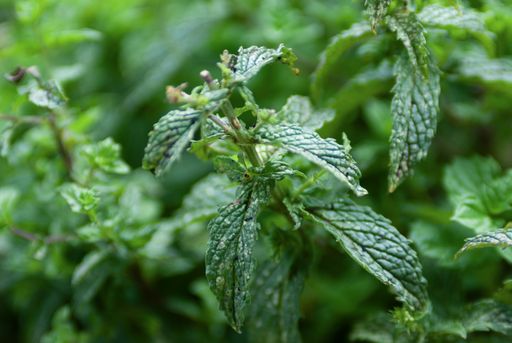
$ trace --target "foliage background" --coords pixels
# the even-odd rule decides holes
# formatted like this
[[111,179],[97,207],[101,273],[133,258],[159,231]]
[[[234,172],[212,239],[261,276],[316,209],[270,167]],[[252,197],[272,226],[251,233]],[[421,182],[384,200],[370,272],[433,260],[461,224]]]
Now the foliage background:
[[[280,108],[291,94],[309,95],[311,76],[330,38],[364,17],[361,1],[253,0],[171,1],[151,0],[38,0],[0,1],[0,70],[5,74],[20,66],[37,65],[45,77],[59,80],[70,102],[62,123],[72,126],[67,140],[75,149],[110,136],[122,146],[122,157],[134,171],[128,175],[103,179],[123,195],[110,203],[120,216],[130,216],[133,235],[124,237],[120,257],[106,263],[82,283],[71,285],[72,273],[86,255],[105,248],[85,240],[52,244],[20,238],[0,221],[0,341],[76,341],[80,339],[98,341],[243,342],[247,339],[228,328],[204,279],[205,228],[199,224],[181,231],[172,225],[173,216],[194,184],[213,169],[211,165],[188,154],[159,180],[139,169],[150,126],[170,108],[164,95],[165,84],[200,83],[199,70],[213,70],[223,49],[234,51],[240,46],[286,44],[299,56],[300,76],[294,76],[285,68],[270,65],[250,84],[261,106]],[[416,173],[393,194],[387,193],[388,139],[391,128],[391,114],[389,108],[391,81],[372,86],[368,92],[356,92],[335,105],[337,120],[322,129],[322,135],[341,139],[342,130],[348,134],[363,173],[362,183],[371,195],[361,201],[368,202],[415,242],[423,263],[433,302],[443,303],[445,312],[457,312],[468,302],[493,296],[512,273],[508,263],[493,250],[478,251],[454,261],[452,257],[472,231],[450,220],[453,210],[443,183],[443,171],[456,157],[491,156],[505,169],[512,167],[511,113],[512,69],[504,69],[505,77],[494,83],[479,77],[457,77],[457,58],[475,47],[477,39],[463,32],[447,37],[432,31],[428,41],[443,72],[440,125],[428,158],[417,167]],[[301,331],[305,342],[331,342],[347,340],[354,324],[374,313],[389,310],[398,305],[386,289],[353,262],[328,237],[319,237],[313,271],[308,277],[302,299]],[[55,234],[71,234],[85,223],[83,217],[72,212],[58,193],[63,171],[50,134],[44,129],[24,127],[14,133],[10,152],[0,160],[0,203],[5,211],[13,191],[18,199],[7,214],[25,230],[44,237]],[[485,48],[491,58],[512,56],[512,4],[509,0],[464,1],[463,5],[481,12],[488,30],[495,35]],[[354,54],[344,57],[332,72],[326,94],[317,100],[317,107],[332,105],[331,98],[367,61]],[[35,115],[37,110],[6,81],[0,81],[0,114]],[[501,301],[512,302],[506,287],[499,294]],[[150,248],[141,248],[150,239]],[[160,232],[159,240],[150,238]],[[144,229],[147,236],[136,234]]]

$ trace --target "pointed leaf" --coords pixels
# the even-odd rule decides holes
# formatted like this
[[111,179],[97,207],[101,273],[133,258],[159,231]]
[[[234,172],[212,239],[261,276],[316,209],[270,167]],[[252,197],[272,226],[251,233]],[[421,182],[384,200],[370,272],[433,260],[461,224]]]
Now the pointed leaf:
[[229,323],[239,333],[245,318],[245,310],[250,300],[250,286],[254,272],[254,264],[253,251],[257,236],[258,227],[257,218],[261,205],[267,201],[269,196],[269,189],[268,184],[256,180],[241,186],[240,193],[237,199],[230,204],[220,209],[218,217],[211,221],[208,226],[210,236],[206,256],[206,275],[211,289],[220,303],[220,308],[224,311]]
[[400,301],[404,302],[408,307],[417,310],[425,310],[428,303],[428,297],[426,289],[426,281],[422,274],[422,269],[415,251],[410,246],[410,242],[398,232],[386,218],[373,212],[369,207],[360,206],[347,199],[341,199],[333,203],[312,207],[307,210],[315,221],[319,223],[337,239],[348,254],[364,268],[382,282],[390,287]]
[[457,255],[459,255],[468,250],[477,248],[490,247],[497,247],[504,248],[512,246],[512,230],[508,229],[504,229],[480,234],[476,236],[466,239],[464,246],[460,249]]
[[330,172],[340,180],[348,184],[357,196],[367,195],[367,191],[359,185],[359,179],[361,174],[355,162],[349,153],[349,149],[345,146],[341,146],[332,139],[323,139],[316,133],[296,125],[285,124],[278,126],[263,125],[256,132],[256,136],[260,139],[262,143],[277,145],[289,151],[300,155]]
[[403,44],[407,52],[410,64],[414,67],[415,70],[419,69],[424,72],[426,72],[426,68],[429,63],[429,52],[424,34],[425,32],[419,20],[413,12],[407,13],[399,13],[388,17],[387,23],[391,31],[395,32],[397,37]]
[[263,47],[252,46],[248,48],[239,48],[237,56],[231,56],[235,59],[235,63],[231,62],[232,66],[232,70],[234,74],[234,78],[236,82],[243,82],[247,81],[253,77],[265,66],[278,60],[283,63],[292,66],[297,58],[291,51],[283,45],[281,45],[276,49],[271,49]]
[[365,6],[369,15],[372,25],[372,27],[374,30],[377,25],[384,17],[391,2],[391,0],[365,0]]
[[149,135],[149,140],[145,150],[145,154],[142,166],[146,169],[154,170],[158,176],[167,169],[172,163],[178,159],[189,143],[200,124],[199,118],[204,111],[192,109],[187,109],[183,110],[173,110],[161,118],[154,126]]
[[252,291],[253,297],[251,307],[251,320],[248,325],[250,342],[289,343],[298,343],[301,341],[298,326],[298,322],[300,314],[300,295],[302,291],[304,282],[304,275],[302,270],[294,270],[293,265],[294,260],[291,256],[285,255],[278,261],[266,261],[257,273],[258,277],[255,281]]
[[389,188],[392,192],[401,182],[406,177],[411,174],[414,167],[419,161],[426,157],[429,147],[436,131],[438,111],[438,100],[440,92],[439,73],[436,66],[430,62],[427,67],[427,75],[418,70],[405,55],[400,57],[395,66],[396,83],[393,89],[394,95],[392,101],[393,127],[391,136]]

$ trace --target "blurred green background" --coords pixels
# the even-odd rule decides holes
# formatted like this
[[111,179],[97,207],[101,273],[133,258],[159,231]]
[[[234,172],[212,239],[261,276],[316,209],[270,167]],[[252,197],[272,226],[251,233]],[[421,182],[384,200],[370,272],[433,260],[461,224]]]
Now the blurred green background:
[[[129,251],[126,258],[99,269],[84,290],[71,288],[70,279],[75,267],[94,246],[90,243],[46,246],[40,242],[27,242],[5,230],[0,233],[0,341],[47,342],[72,342],[81,340],[99,342],[245,342],[247,338],[228,329],[204,278],[205,225],[176,230],[171,220],[194,184],[212,170],[212,166],[188,153],[159,181],[140,169],[144,146],[153,123],[171,107],[165,99],[165,86],[188,82],[193,86],[200,83],[199,71],[206,69],[216,73],[216,63],[224,48],[234,52],[241,46],[260,45],[275,47],[282,42],[296,52],[301,73],[297,77],[279,65],[267,67],[250,85],[261,106],[280,108],[291,94],[310,95],[311,76],[330,38],[363,18],[362,1],[318,0],[100,0],[0,0],[0,72],[6,74],[20,66],[37,65],[45,78],[58,80],[69,100],[66,121],[90,143],[110,136],[122,146],[122,158],[136,171],[115,183],[124,195],[132,185],[139,199],[117,204],[127,212],[140,212],[133,230],[148,226],[162,233],[140,252]],[[432,31],[430,44],[443,72],[440,127],[428,158],[394,195],[387,194],[388,139],[392,124],[389,103],[392,81],[386,79],[367,92],[335,94],[361,67],[380,58],[378,54],[367,60],[354,53],[339,61],[323,96],[316,99],[316,106],[333,106],[338,114],[334,124],[323,128],[322,135],[341,139],[342,131],[351,139],[355,157],[363,172],[362,184],[371,192],[368,201],[406,234],[412,230],[435,298],[450,297],[435,288],[458,287],[461,301],[491,295],[512,270],[492,252],[475,261],[466,260],[454,265],[451,257],[469,233],[450,221],[450,208],[442,183],[442,170],[455,156],[492,155],[504,169],[512,167],[511,112],[512,80],[488,81],[479,76],[462,78],[455,74],[459,55],[481,43],[462,32],[450,38]],[[390,310],[397,304],[385,288],[343,254],[331,239],[319,236],[315,263],[303,294],[301,329],[305,342],[344,342],[356,322],[377,311]],[[25,128],[14,136],[11,156],[0,160],[0,189],[15,188],[20,200],[13,212],[26,229],[42,235],[72,231],[84,221],[74,214],[52,196],[58,183],[52,164],[56,159],[46,133]],[[512,56],[512,9],[509,1],[488,0],[463,3],[483,13],[488,28],[494,35],[486,50],[490,58]],[[0,114],[35,115],[35,111],[9,82],[0,80]],[[382,56],[390,55],[394,42],[383,42]],[[92,289],[81,303],[76,294]],[[439,227],[450,228],[432,235]]]

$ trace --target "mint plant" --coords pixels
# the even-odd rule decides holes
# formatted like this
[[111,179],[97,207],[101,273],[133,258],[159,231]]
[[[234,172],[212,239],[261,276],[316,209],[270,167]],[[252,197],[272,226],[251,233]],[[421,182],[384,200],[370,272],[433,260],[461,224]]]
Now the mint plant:
[[[237,187],[234,200],[220,207],[217,214],[209,214],[209,240],[206,255],[206,279],[234,331],[240,332],[247,316],[251,316],[250,330],[264,341],[296,342],[298,338],[299,298],[310,263],[311,245],[317,228],[326,229],[353,259],[393,291],[411,316],[421,316],[428,308],[428,297],[420,263],[409,242],[387,219],[350,199],[349,192],[361,197],[368,192],[358,183],[361,173],[350,153],[350,145],[346,135],[342,145],[330,138],[325,139],[314,132],[333,116],[329,111],[315,111],[306,97],[292,96],[281,110],[261,108],[249,88],[249,81],[265,65],[278,61],[293,68],[296,58],[290,49],[281,46],[276,49],[260,47],[239,48],[238,54],[223,53],[219,64],[221,79],[214,79],[209,71],[200,72],[205,83],[187,93],[180,87],[167,87],[168,100],[183,106],[166,114],[155,124],[145,151],[143,166],[159,175],[175,163],[191,141],[193,150],[214,161],[218,173],[225,174],[224,184],[214,184],[219,191],[234,183]],[[258,259],[257,244],[263,237],[269,238],[271,250]],[[266,220],[260,224],[259,215],[263,211],[271,213]],[[235,107],[233,98],[238,94],[244,102]],[[203,217],[203,213],[193,211],[184,215]],[[254,124],[248,124],[250,117],[254,117]],[[195,132],[199,130],[199,139],[195,140]],[[315,165],[304,165],[305,160]]]

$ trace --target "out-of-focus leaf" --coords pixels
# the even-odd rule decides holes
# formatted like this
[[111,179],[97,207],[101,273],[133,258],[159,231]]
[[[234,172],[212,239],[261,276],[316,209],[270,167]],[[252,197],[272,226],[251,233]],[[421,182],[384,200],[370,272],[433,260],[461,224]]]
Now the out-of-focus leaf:
[[318,130],[327,122],[331,121],[334,117],[335,113],[331,110],[315,110],[308,97],[294,95],[294,96],[289,97],[286,103],[276,116],[277,120],[292,124],[298,124],[303,127],[313,130]]

